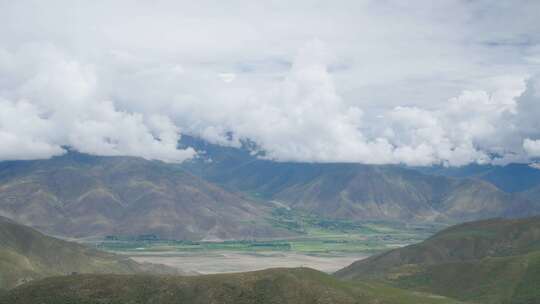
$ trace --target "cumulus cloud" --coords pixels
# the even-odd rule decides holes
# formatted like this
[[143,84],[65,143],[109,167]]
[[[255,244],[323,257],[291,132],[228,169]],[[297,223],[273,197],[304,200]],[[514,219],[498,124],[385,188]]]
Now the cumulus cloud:
[[[359,108],[347,106],[336,91],[332,77],[327,69],[327,52],[321,41],[315,40],[308,43],[300,49],[284,79],[273,84],[265,90],[259,91],[250,89],[242,95],[233,94],[229,91],[224,92],[225,98],[221,106],[234,120],[225,128],[244,138],[248,138],[257,142],[270,158],[281,160],[310,161],[359,161],[370,158],[372,163],[385,163],[389,161],[387,141],[375,139],[367,140],[359,130],[362,119],[362,112]],[[227,104],[233,103],[231,98],[240,98],[238,112],[227,109]],[[212,123],[219,124],[222,117]]]
[[177,143],[180,137],[180,130],[168,117],[129,112],[117,110],[112,102],[104,99],[100,96],[94,66],[82,64],[53,47],[46,45],[31,45],[14,54],[4,53],[11,57],[9,63],[13,72],[8,75],[10,84],[3,86],[0,102],[0,137],[2,141],[0,152],[0,159],[21,159],[46,158],[65,153],[64,147],[68,146],[81,152],[102,155],[128,155],[173,162],[180,162],[195,155],[193,149],[181,150],[177,149]]
[[52,130],[52,124],[47,120],[39,117],[37,109],[30,103],[23,101],[15,103],[0,98],[0,141],[2,144],[0,150],[0,159],[7,160],[46,158],[55,155],[59,155],[64,152],[62,148],[56,145],[50,143],[47,139]]
[[396,107],[386,116],[388,126],[385,132],[395,147],[396,157],[400,162],[418,165],[443,164],[454,166],[459,166],[474,162],[479,163],[486,163],[491,161],[490,153],[500,153],[504,154],[508,151],[499,151],[500,140],[504,132],[506,123],[503,116],[513,109],[512,104],[508,104],[506,99],[501,99],[496,97],[504,94],[489,94],[484,91],[464,91],[460,96],[452,98],[435,110],[429,110],[412,107]]
[[177,163],[194,156],[193,149],[178,150],[176,145],[181,133],[196,135],[217,144],[239,146],[242,139],[253,140],[268,158],[283,161],[335,162],[357,162],[373,164],[444,165],[458,166],[473,163],[527,162],[537,156],[537,144],[540,139],[540,99],[536,74],[540,73],[540,34],[537,30],[540,3],[527,1],[510,5],[481,1],[449,1],[426,4],[421,1],[405,5],[394,2],[366,1],[347,1],[336,4],[308,1],[280,2],[252,5],[233,1],[225,5],[202,1],[196,4],[168,1],[153,3],[123,1],[59,2],[56,7],[40,1],[17,1],[0,3],[0,103],[0,160],[43,158],[64,153],[67,146],[82,152],[100,155],[131,155]]
[[540,157],[540,140],[531,140],[527,138],[528,139],[525,139],[523,143],[523,147],[527,153],[529,155],[533,157]]

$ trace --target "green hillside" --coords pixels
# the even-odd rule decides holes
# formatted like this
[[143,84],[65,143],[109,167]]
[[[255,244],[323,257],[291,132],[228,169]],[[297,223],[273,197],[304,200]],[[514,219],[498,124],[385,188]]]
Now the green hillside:
[[75,273],[137,273],[144,272],[177,273],[177,271],[164,266],[137,263],[127,258],[89,248],[82,245],[46,236],[28,227],[16,223],[0,216],[0,289],[8,289],[29,281],[49,276],[54,276]]
[[494,304],[505,303],[538,303],[540,299],[540,250],[529,254],[505,257],[490,257],[476,260],[428,265],[411,265],[399,267],[390,271],[386,277],[386,281],[396,287],[434,293],[466,301]]
[[529,253],[540,249],[540,217],[533,217],[524,219],[510,220],[496,219],[465,223],[448,228],[438,233],[421,243],[389,251],[357,262],[339,271],[337,275],[344,278],[354,278],[378,275],[394,267],[412,264],[433,264],[445,262],[458,262],[483,258],[488,256],[493,257],[509,256]]
[[405,291],[372,283],[355,283],[340,281],[326,274],[307,268],[297,268],[293,269],[270,269],[261,271],[233,274],[210,275],[191,277],[176,277],[132,275],[79,275],[50,278],[24,285],[9,292],[4,298],[0,298],[0,303],[23,304],[38,303],[57,304],[64,303],[97,304],[122,303],[199,304],[215,303],[226,304],[251,304],[255,303],[296,304],[331,304],[352,303],[365,304],[415,304],[419,303],[432,304],[459,303],[454,300],[422,293]]
[[474,222],[458,225],[442,231],[422,243],[393,250],[357,262],[337,272],[336,276],[344,279],[361,280],[373,280],[401,288],[443,295],[465,301],[494,304],[505,303],[540,303],[540,235],[540,216],[526,219],[512,220],[498,219]]

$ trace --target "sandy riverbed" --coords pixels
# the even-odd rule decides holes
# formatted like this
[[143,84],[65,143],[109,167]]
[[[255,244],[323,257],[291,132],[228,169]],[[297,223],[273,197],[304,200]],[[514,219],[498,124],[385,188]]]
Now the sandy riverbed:
[[162,252],[157,253],[147,252],[143,252],[135,254],[131,252],[125,254],[139,262],[144,262],[157,263],[175,267],[187,272],[194,272],[202,274],[237,272],[250,271],[276,267],[308,267],[330,273],[344,267],[357,260],[368,257],[364,254],[349,254],[309,255],[297,253],[281,252],[260,252],[254,253],[222,251],[208,253]]

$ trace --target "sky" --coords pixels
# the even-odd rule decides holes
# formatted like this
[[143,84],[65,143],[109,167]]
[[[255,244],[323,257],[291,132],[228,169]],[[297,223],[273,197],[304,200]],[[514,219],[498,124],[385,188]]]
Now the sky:
[[240,146],[243,140],[252,140],[267,158],[279,161],[321,162],[356,162],[370,164],[402,164],[414,166],[533,162],[540,157],[540,1],[443,0],[439,1],[234,1],[76,1],[52,1],[0,0],[0,160],[41,159],[64,154],[69,149],[96,155],[126,155],[177,163],[196,157],[201,152],[190,148],[178,149],[177,144],[182,134],[197,136],[221,145]]

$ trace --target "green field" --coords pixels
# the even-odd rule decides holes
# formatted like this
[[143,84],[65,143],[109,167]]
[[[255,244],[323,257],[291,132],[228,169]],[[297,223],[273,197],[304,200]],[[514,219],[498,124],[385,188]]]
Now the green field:
[[420,242],[440,230],[444,226],[399,223],[395,222],[365,221],[361,222],[323,218],[284,207],[275,208],[267,220],[271,225],[289,230],[294,237],[275,239],[255,239],[212,241],[165,240],[153,235],[127,236],[110,236],[95,244],[99,249],[123,254],[141,262],[155,263],[175,267],[189,273],[201,273],[205,274],[250,271],[278,267],[309,267],[330,273],[338,270],[357,260],[382,251]]
[[422,241],[444,227],[440,225],[430,224],[418,224],[372,221],[354,221],[327,219],[284,208],[276,208],[268,220],[275,226],[285,228],[296,233],[295,237],[279,239],[262,239],[214,241],[162,240],[153,235],[133,236],[109,236],[104,240],[95,244],[98,248],[110,251],[133,252],[158,252],[162,251],[173,252],[190,252],[235,251],[246,252],[289,251],[307,254],[315,254],[319,255],[341,253],[363,253],[370,254]]

